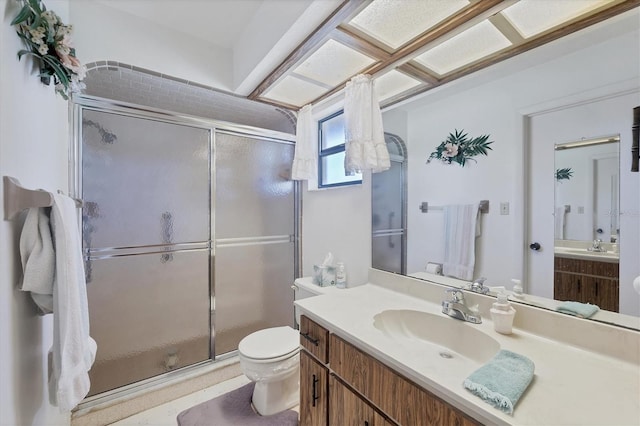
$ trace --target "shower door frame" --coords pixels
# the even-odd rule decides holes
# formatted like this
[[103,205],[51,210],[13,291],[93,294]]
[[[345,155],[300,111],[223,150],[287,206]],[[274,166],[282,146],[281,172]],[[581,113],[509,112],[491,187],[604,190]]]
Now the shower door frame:
[[[88,110],[193,127],[209,131],[209,239],[206,247],[209,251],[209,318],[210,336],[209,359],[132,383],[86,398],[78,405],[78,409],[86,409],[103,403],[148,389],[232,357],[238,354],[236,350],[215,357],[215,277],[214,273],[215,259],[215,154],[215,134],[219,132],[268,141],[295,145],[295,135],[249,126],[200,117],[103,98],[86,95],[74,95],[69,105],[71,119],[69,153],[69,192],[71,196],[80,199],[82,194],[82,111]],[[301,277],[301,233],[302,193],[299,181],[293,181],[294,211],[293,241],[294,245],[293,271],[295,279]],[[82,209],[77,209],[78,223],[82,224]],[[292,308],[292,315],[295,323],[295,314]]]

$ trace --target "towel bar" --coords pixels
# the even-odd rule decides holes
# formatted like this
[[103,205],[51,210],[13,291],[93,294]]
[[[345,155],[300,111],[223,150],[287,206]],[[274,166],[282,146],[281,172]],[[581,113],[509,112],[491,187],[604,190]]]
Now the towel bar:
[[[33,207],[46,207],[53,205],[53,196],[50,192],[43,190],[32,190],[23,187],[17,179],[9,176],[3,176],[4,190],[4,220],[11,220],[16,214],[25,209]],[[78,207],[82,207],[82,201],[74,198],[75,203]]]
[[[422,202],[419,208],[423,213],[427,213],[430,210],[434,211],[435,210],[443,210],[444,206],[431,206],[426,202]],[[479,211],[482,213],[488,213],[489,211],[489,200],[481,200],[479,204]]]

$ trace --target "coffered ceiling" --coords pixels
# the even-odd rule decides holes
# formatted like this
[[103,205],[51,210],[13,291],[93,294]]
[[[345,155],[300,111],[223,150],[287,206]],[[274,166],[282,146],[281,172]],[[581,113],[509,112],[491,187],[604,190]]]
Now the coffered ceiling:
[[274,70],[258,85],[248,98],[297,110],[307,103],[317,103],[341,91],[350,78],[359,73],[367,73],[374,76],[379,97],[383,106],[387,106],[484,68],[639,6],[639,0],[346,0]]

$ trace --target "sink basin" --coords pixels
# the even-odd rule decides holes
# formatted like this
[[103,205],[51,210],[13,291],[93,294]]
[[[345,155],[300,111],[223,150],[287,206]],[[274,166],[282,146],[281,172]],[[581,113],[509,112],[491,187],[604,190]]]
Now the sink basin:
[[500,349],[499,343],[494,339],[476,328],[478,326],[442,315],[438,315],[412,310],[386,310],[374,316],[374,327],[393,339],[408,339],[429,344],[444,358],[452,357],[456,354],[478,363],[484,363],[491,359]]

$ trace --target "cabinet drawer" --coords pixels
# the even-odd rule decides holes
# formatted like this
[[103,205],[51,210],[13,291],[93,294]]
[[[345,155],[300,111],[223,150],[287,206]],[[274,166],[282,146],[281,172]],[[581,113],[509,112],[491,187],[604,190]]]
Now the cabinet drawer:
[[303,347],[310,353],[314,355],[317,359],[326,364],[328,361],[328,350],[329,332],[324,328],[303,315],[301,318],[300,327],[300,341]]
[[[396,373],[388,367],[332,334],[330,344],[330,366],[334,372],[388,416],[400,425],[463,425],[468,426],[480,424],[457,409]],[[402,405],[397,401],[403,401]]]
[[578,273],[578,274],[591,275],[612,278],[618,278],[619,270],[619,263],[613,263],[588,260],[576,259],[559,257],[555,257],[554,264],[556,271]]

